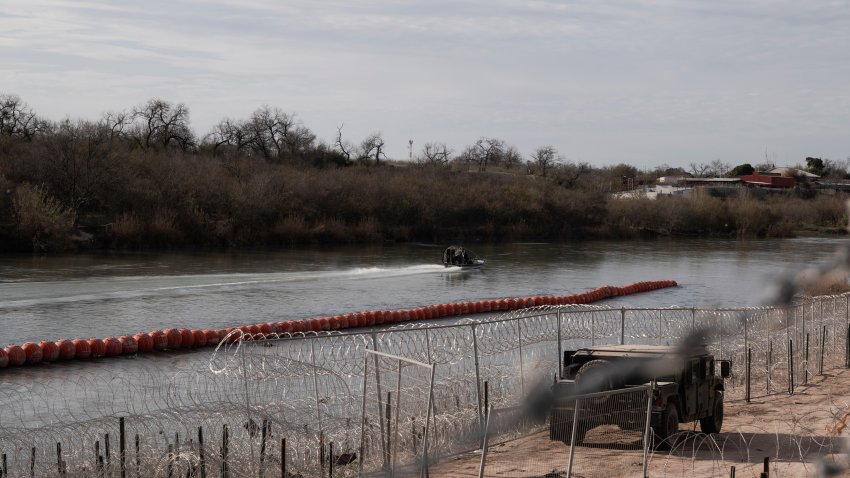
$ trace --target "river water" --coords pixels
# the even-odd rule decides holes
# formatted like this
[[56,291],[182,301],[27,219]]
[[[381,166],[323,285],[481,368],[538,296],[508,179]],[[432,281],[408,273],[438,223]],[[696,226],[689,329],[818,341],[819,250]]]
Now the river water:
[[576,293],[602,285],[622,285],[641,280],[675,279],[681,287],[603,301],[604,306],[734,306],[757,305],[763,299],[769,283],[782,274],[828,259],[845,240],[836,238],[800,238],[794,239],[747,241],[717,240],[599,241],[563,244],[521,243],[480,246],[476,252],[488,261],[480,271],[460,271],[440,266],[442,246],[419,244],[228,252],[130,253],[92,253],[52,256],[0,255],[0,344],[63,338],[118,335],[168,327],[213,328],[366,310],[405,308],[452,301],[544,294]]

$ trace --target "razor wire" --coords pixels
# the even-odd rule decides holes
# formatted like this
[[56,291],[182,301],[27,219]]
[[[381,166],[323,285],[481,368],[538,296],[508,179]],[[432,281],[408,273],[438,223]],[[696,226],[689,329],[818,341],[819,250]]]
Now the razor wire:
[[[529,391],[557,377],[562,351],[590,345],[618,344],[671,344],[710,325],[714,333],[703,337],[716,357],[732,360],[732,375],[727,382],[728,400],[788,392],[824,371],[848,366],[849,294],[811,298],[799,298],[790,306],[719,309],[689,308],[610,308],[594,306],[547,306],[463,319],[453,325],[407,324],[374,331],[228,336],[211,356],[185,352],[168,358],[122,358],[83,366],[72,363],[5,371],[0,377],[0,452],[6,454],[10,476],[28,476],[31,468],[46,476],[64,469],[65,476],[85,475],[98,467],[95,445],[100,440],[101,456],[106,449],[105,434],[116,440],[118,416],[126,419],[128,447],[149,476],[167,475],[167,466],[180,467],[184,475],[200,465],[199,426],[207,436],[207,476],[216,476],[225,460],[231,466],[225,476],[257,476],[260,470],[284,464],[306,476],[316,476],[327,463],[326,445],[333,444],[337,452],[354,454],[361,431],[361,402],[366,349],[435,365],[432,448],[435,458],[478,446],[485,407],[503,410],[522,407]],[[222,445],[226,425],[230,448],[224,461]],[[519,424],[501,438],[528,433]],[[115,466],[116,443],[111,443],[112,460],[102,466]],[[282,459],[280,439],[286,440],[286,460]],[[136,453],[134,438],[138,433],[140,445]]]

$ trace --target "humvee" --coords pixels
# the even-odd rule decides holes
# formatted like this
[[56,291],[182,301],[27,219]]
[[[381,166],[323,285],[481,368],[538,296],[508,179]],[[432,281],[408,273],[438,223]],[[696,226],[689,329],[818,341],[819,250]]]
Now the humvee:
[[[606,345],[583,348],[575,351],[565,351],[560,378],[553,387],[554,403],[550,415],[550,439],[570,443],[573,425],[575,395],[619,389],[654,382],[650,422],[653,446],[664,448],[670,445],[667,439],[678,431],[679,424],[699,420],[701,431],[705,433],[719,433],[722,427],[724,407],[723,403],[724,381],[730,374],[731,362],[727,360],[718,360],[703,346],[695,347],[684,356],[677,348],[669,346],[635,345]],[[637,403],[630,405],[621,403],[616,406],[606,402],[606,394],[582,402],[575,441],[581,443],[584,432],[598,425],[611,424],[624,424],[636,430],[645,428],[645,415],[641,412],[634,417],[624,416],[622,409],[646,410],[648,396],[642,397],[644,409]],[[716,376],[716,363],[720,363],[720,375]],[[592,415],[592,424],[581,420],[589,420]]]

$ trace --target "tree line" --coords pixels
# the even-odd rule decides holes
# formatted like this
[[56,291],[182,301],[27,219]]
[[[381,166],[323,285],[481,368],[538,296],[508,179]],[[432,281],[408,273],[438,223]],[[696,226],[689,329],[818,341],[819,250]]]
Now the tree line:
[[[625,164],[602,167],[568,160],[551,145],[540,146],[526,156],[502,139],[482,136],[457,153],[441,142],[426,142],[411,162],[387,159],[382,133],[375,132],[356,142],[344,137],[342,124],[330,142],[321,140],[293,114],[265,105],[241,119],[224,118],[201,138],[192,130],[188,106],[155,98],[124,111],[104,113],[98,120],[72,119],[53,121],[41,117],[17,95],[0,95],[0,250],[58,250],[80,248],[246,247],[321,242],[372,242],[388,240],[475,241],[522,239],[568,239],[594,237],[627,237],[637,234],[694,234],[685,221],[671,227],[616,215],[624,206],[612,204],[609,193],[652,183],[658,176],[709,173],[696,165],[693,172],[664,165],[647,171]],[[807,160],[807,167],[841,174],[839,162]],[[735,220],[708,234],[738,234]],[[747,228],[746,235],[778,234],[777,230]],[[834,213],[823,218],[824,226],[832,226]]]

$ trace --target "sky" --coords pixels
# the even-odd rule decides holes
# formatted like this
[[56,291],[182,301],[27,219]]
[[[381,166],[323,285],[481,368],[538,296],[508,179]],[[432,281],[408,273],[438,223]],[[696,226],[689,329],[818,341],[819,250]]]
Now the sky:
[[683,166],[719,160],[732,165],[769,161],[781,166],[799,163],[808,155],[842,161],[850,156],[850,1],[753,1],[437,0],[1,0],[0,9],[0,94],[17,94],[39,114],[53,120],[67,118],[99,119],[104,112],[127,110],[155,97],[189,106],[193,130],[201,137],[223,118],[243,119],[265,104],[293,114],[322,140],[332,142],[340,125],[345,139],[357,143],[372,132],[382,133],[390,158],[405,159],[412,139],[414,156],[426,142],[446,143],[456,153],[482,136],[500,138],[527,157],[539,146],[553,145],[565,160],[604,166],[623,162],[646,169],[659,165]]

